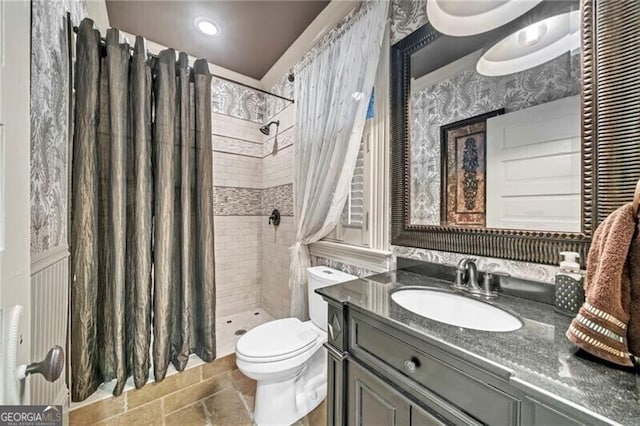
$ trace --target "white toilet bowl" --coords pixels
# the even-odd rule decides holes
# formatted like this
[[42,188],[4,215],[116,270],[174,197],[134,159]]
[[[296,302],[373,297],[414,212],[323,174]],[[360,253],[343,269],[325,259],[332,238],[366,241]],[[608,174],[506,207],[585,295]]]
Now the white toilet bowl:
[[326,340],[326,333],[319,329],[310,321],[302,322],[293,317],[267,323],[250,330],[238,343],[236,350],[236,362],[239,369],[244,375],[257,381],[257,385],[254,412],[254,420],[257,425],[288,425],[303,417],[321,403],[326,396],[326,351],[322,345]]
[[239,369],[244,375],[257,381],[257,385],[254,412],[254,423],[259,426],[282,425],[289,425],[300,419],[317,407],[325,399],[327,390],[326,365],[326,350],[323,346],[327,339],[327,304],[314,291],[318,288],[354,279],[358,277],[324,267],[308,268],[308,293],[310,321],[302,322],[295,318],[286,318],[265,323],[251,330],[241,337],[236,346],[236,362]]

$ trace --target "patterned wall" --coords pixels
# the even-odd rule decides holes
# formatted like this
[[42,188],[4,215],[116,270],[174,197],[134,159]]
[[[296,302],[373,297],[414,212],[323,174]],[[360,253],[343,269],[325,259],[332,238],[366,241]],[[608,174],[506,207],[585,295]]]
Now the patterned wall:
[[455,253],[399,246],[391,246],[394,256],[450,265],[455,266],[462,258],[471,257],[475,259],[479,270],[486,271],[506,273],[514,277],[550,283],[554,283],[555,274],[558,270],[557,266],[507,260],[508,259],[491,258]]
[[71,13],[73,22],[78,23],[86,14],[85,1],[73,0],[50,1],[46,0],[33,0],[32,6],[31,103],[31,255],[42,253],[59,246],[66,246],[67,221],[66,220],[68,136],[69,122],[69,84],[68,80],[69,66],[65,18],[67,10]]
[[266,104],[266,95],[255,90],[214,77],[212,80],[212,112],[214,112],[258,123],[263,123]]
[[391,44],[396,43],[404,38],[420,27],[427,23],[426,6],[426,0],[393,0],[391,12]]
[[501,77],[485,77],[471,69],[411,94],[411,224],[440,225],[440,195],[441,191],[440,170],[440,130],[441,126],[502,108],[508,113],[578,94],[580,90],[580,65],[579,56],[567,54],[534,68],[522,72]]

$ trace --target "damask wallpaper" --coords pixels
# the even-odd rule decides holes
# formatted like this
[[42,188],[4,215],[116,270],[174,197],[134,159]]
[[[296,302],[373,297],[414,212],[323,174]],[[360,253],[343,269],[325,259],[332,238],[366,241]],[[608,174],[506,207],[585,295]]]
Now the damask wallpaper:
[[440,194],[441,190],[440,167],[440,130],[441,126],[502,108],[508,113],[578,94],[580,90],[580,62],[578,54],[573,56],[567,53],[559,58],[523,72],[500,77],[488,77],[480,75],[473,69],[465,71],[457,75],[411,94],[411,223],[429,225],[440,224]]
[[397,43],[408,35],[428,22],[426,12],[426,0],[392,0],[391,13],[391,44]]
[[66,244],[67,222],[66,218],[67,182],[68,135],[69,129],[69,62],[67,54],[66,17],[67,10],[71,13],[73,22],[78,22],[87,15],[85,1],[77,0],[32,0],[31,82],[31,254],[35,255]]
[[264,115],[266,107],[266,95],[262,93],[240,85],[235,84],[216,77],[212,78],[212,112],[219,113],[238,118],[258,123],[263,123],[265,119]]

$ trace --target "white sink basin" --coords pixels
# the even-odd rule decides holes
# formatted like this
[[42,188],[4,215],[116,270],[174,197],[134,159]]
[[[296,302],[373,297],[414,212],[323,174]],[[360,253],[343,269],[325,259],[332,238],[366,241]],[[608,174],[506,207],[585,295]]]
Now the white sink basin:
[[444,323],[469,329],[500,332],[514,331],[522,327],[521,321],[509,313],[492,305],[453,293],[427,289],[417,289],[402,289],[395,292],[391,295],[393,301],[404,308],[421,316]]

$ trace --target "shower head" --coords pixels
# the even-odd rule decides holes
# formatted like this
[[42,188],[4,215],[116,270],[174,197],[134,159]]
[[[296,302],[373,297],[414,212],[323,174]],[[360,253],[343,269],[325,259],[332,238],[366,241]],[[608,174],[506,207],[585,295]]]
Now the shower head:
[[270,133],[270,127],[273,123],[274,124],[278,127],[280,123],[280,121],[272,121],[267,124],[266,124],[259,129],[261,133],[265,135],[269,135]]
[[29,364],[24,372],[24,376],[35,373],[42,374],[47,381],[53,382],[59,378],[62,372],[64,365],[64,352],[61,346],[56,345],[51,348],[43,361]]

